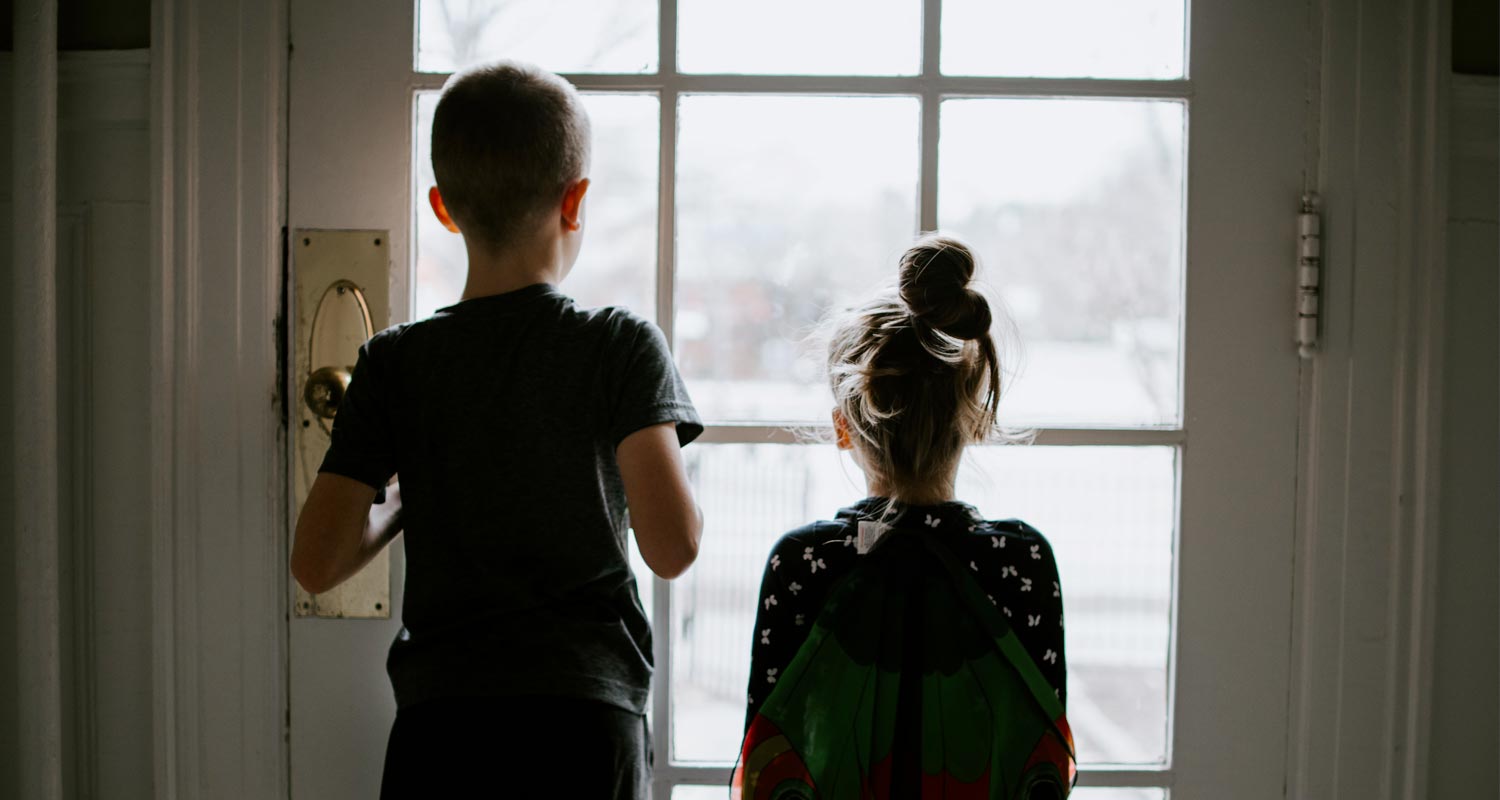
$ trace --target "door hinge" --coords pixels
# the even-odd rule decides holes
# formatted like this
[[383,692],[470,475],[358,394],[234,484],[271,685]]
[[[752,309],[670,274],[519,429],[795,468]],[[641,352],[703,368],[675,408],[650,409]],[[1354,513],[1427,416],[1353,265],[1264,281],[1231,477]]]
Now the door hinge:
[[1321,209],[1319,196],[1315,193],[1307,193],[1302,196],[1300,212],[1298,216],[1298,236],[1296,322],[1296,338],[1299,356],[1304,359],[1311,359],[1317,349],[1320,307],[1321,241]]

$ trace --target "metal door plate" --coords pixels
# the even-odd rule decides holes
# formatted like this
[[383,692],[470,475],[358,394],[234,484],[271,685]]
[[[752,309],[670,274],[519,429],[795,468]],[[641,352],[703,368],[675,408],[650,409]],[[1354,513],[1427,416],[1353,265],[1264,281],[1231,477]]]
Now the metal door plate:
[[[334,230],[298,229],[290,241],[295,302],[293,414],[293,508],[300,510],[329,444],[327,422],[314,414],[303,400],[305,386],[311,371],[325,367],[344,367],[352,371],[363,336],[348,321],[357,317],[340,307],[351,300],[337,283],[341,280],[352,282],[368,312],[370,322],[376,332],[391,324],[388,279],[390,260],[388,231],[378,230]],[[391,587],[390,561],[388,548],[347,581],[327,593],[312,595],[297,587],[293,614],[302,617],[389,619]],[[315,318],[319,320],[317,347],[312,341]],[[312,364],[315,354],[319,360],[341,361],[337,364]],[[317,317],[322,302],[324,317]]]

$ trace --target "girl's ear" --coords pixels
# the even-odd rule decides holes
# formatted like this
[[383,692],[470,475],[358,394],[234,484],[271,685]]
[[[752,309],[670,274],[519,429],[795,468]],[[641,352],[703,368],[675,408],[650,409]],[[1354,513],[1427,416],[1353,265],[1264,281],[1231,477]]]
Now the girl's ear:
[[832,411],[832,418],[835,434],[836,447],[841,450],[852,450],[853,448],[848,422],[841,410],[835,407]]
[[431,186],[428,195],[430,204],[435,215],[440,223],[448,230],[453,233],[460,233],[460,230],[447,210],[437,186]]

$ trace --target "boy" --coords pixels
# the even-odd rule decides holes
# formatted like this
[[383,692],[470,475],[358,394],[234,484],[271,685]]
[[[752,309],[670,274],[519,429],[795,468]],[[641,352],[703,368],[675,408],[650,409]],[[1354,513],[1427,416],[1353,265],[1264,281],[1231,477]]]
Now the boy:
[[590,142],[589,122],[575,89],[561,78],[525,64],[502,62],[459,73],[446,86],[433,121],[432,158],[437,183],[428,196],[439,221],[464,237],[469,267],[462,300],[427,319],[382,331],[363,346],[324,461],[298,520],[291,566],[298,583],[315,594],[337,586],[404,530],[407,563],[402,628],[386,660],[398,707],[384,766],[382,798],[461,796],[633,798],[646,796],[650,747],[643,714],[652,666],[650,631],[627,560],[626,510],[646,565],[665,579],[680,575],[696,557],[702,522],[678,450],[703,430],[659,331],[649,322],[618,308],[581,310],[555,288],[575,262],[581,244]]

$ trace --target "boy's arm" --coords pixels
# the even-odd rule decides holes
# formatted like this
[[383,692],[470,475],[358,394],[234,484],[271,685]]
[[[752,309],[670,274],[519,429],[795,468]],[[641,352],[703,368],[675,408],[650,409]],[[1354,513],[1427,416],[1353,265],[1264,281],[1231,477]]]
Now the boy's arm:
[[356,573],[398,535],[402,528],[399,482],[393,482],[386,489],[386,501],[375,505],[376,490],[363,482],[331,472],[323,472],[318,474],[308,494],[297,523],[291,559],[291,570],[298,583],[308,592],[316,594],[331,590]]
[[702,527],[702,516],[693,496],[683,463],[675,423],[668,422],[643,428],[625,437],[617,447],[616,458],[624,486],[631,522],[641,555],[650,569],[661,578],[672,579],[683,573],[696,560]]

